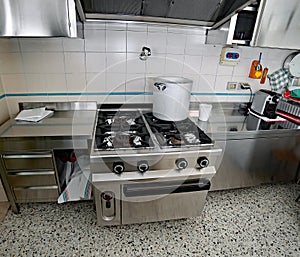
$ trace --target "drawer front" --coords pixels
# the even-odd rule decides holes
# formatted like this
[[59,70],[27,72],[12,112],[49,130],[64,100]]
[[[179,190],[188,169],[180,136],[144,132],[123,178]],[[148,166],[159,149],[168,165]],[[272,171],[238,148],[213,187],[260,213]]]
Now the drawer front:
[[13,190],[16,198],[16,202],[20,203],[31,202],[52,202],[57,201],[58,197],[59,197],[58,188],[57,186],[48,186],[46,187],[38,187],[18,188],[14,188]]
[[49,152],[49,154],[38,154],[10,155],[3,155],[3,160],[5,167],[8,171],[11,170],[24,170],[47,169],[51,169],[51,171],[54,167],[53,166],[52,156]]
[[43,171],[39,172],[35,171],[37,172],[20,172],[13,174],[14,175],[10,174],[7,176],[9,182],[12,187],[21,187],[40,186],[48,186],[55,185],[57,184],[54,171]]

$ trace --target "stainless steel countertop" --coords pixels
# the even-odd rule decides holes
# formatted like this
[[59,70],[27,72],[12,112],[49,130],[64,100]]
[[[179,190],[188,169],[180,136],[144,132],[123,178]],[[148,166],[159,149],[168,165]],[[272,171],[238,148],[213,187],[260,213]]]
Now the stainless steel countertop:
[[85,111],[79,110],[77,111],[55,111],[53,116],[44,119],[39,122],[31,122],[15,121],[14,119],[10,119],[10,120],[0,127],[0,138],[6,137],[25,137],[64,136],[86,136],[87,138],[91,138],[95,117],[96,111]]
[[[37,123],[16,121],[12,118],[0,127],[0,152],[13,150],[34,149],[58,149],[87,148],[88,141],[92,139],[93,130],[95,125],[95,119],[97,110],[66,110],[60,107],[59,110],[55,110],[53,116],[47,118]],[[258,130],[247,130],[246,125],[247,117],[238,112],[239,103],[213,103],[213,108],[209,120],[205,122],[198,120],[199,112],[199,103],[191,103],[190,116],[214,141],[223,140],[230,140],[261,137],[280,137],[284,136],[293,137],[300,136],[300,130],[294,129]],[[124,106],[130,108],[152,109],[151,104],[145,105],[134,104]],[[35,103],[35,107],[41,106]],[[231,131],[233,129],[236,131]]]
[[246,125],[247,123],[248,116],[245,116],[239,112],[239,107],[240,103],[211,103],[213,106],[210,116],[209,120],[205,122],[198,120],[199,112],[199,104],[194,103],[191,107],[190,114],[192,118],[200,127],[202,129],[215,140],[230,140],[262,137],[266,138],[271,137],[300,137],[300,129],[281,129],[259,130],[248,130]]
[[53,115],[44,119],[39,122],[29,122],[17,121],[13,118],[9,120],[0,127],[0,152],[18,150],[28,150],[51,149],[59,149],[88,148],[88,140],[91,140],[93,132],[97,110],[55,110]]

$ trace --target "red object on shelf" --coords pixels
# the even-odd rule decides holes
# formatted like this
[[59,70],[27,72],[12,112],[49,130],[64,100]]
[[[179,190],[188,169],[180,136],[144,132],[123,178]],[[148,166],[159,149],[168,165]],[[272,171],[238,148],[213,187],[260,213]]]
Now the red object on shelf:
[[279,110],[276,110],[276,113],[282,117],[283,117],[295,123],[300,124],[300,119],[295,117],[296,116],[293,116],[289,114],[283,112]]
[[76,156],[74,152],[73,152],[70,154],[69,161],[73,163],[77,160]]
[[300,99],[298,98],[294,98],[290,96],[290,91],[286,91],[283,95],[283,97],[284,97],[291,100],[298,102],[300,102]]

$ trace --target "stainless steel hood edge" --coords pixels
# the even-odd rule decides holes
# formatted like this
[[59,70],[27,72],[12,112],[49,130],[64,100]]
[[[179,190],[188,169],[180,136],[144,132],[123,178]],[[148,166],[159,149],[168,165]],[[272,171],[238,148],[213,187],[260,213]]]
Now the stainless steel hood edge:
[[76,9],[74,0],[28,0],[24,1],[14,0],[0,0],[0,37],[77,37],[77,32]]
[[190,20],[179,19],[167,18],[160,17],[138,16],[124,15],[108,14],[88,13],[89,14],[85,14],[86,20],[85,18],[86,21],[93,20],[93,21],[98,20],[122,21],[144,22],[154,23],[169,24],[189,25],[196,26],[201,26],[209,28],[213,26],[213,22],[204,21]]
[[[94,5],[89,6],[92,10],[86,11],[82,2],[87,1],[93,3],[94,0],[75,0],[78,13],[80,17],[82,22],[91,21],[104,21],[111,20],[109,21],[142,22],[147,22],[165,24],[176,24],[180,25],[201,26],[207,29],[215,29],[219,28],[222,24],[226,23],[235,14],[249,5],[257,2],[257,0],[237,0],[233,1],[227,0],[216,0],[217,3],[213,10],[211,10],[211,15],[210,20],[206,19],[201,19],[201,17],[195,19],[179,18],[181,10],[178,8],[176,14],[178,15],[175,19],[174,17],[160,16],[153,12],[151,16],[148,16],[141,10],[138,16],[136,13],[132,14],[123,14],[127,12],[122,12],[122,6],[118,6],[118,9],[120,9],[120,13],[113,13],[97,12],[97,10],[93,10],[97,8],[92,6]],[[188,13],[186,9],[182,11],[182,17],[186,17]],[[170,9],[167,14],[169,14],[172,7],[176,1],[170,1]],[[150,3],[154,0],[144,0],[146,1],[141,1],[141,3]],[[157,1],[156,0],[156,5],[163,2]],[[202,0],[205,4],[205,1],[209,2],[211,0]],[[99,0],[94,3],[101,3],[101,0]],[[141,4],[141,9],[143,5]],[[203,10],[200,11],[204,12]]]

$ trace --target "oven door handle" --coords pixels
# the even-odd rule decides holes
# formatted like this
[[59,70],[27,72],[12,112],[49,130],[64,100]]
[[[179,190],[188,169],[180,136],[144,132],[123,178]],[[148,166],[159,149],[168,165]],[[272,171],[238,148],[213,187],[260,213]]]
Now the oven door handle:
[[175,194],[193,192],[209,190],[211,185],[210,180],[205,178],[201,178],[196,180],[194,179],[185,181],[183,184],[174,183],[166,182],[155,182],[146,184],[142,182],[141,186],[137,186],[136,184],[132,185],[130,184],[124,185],[123,190],[125,197],[136,197],[147,196],[160,195]]

